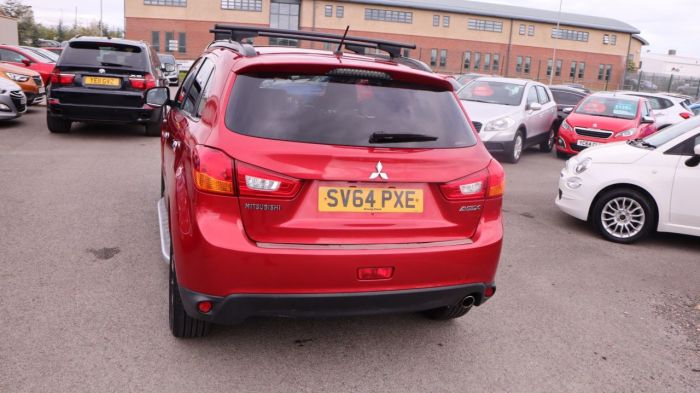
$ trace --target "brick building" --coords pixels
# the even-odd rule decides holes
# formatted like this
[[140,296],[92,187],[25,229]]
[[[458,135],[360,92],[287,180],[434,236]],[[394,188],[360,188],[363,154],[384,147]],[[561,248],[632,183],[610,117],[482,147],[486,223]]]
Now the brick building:
[[[212,39],[209,29],[216,23],[231,23],[341,33],[350,25],[351,34],[414,43],[418,48],[407,54],[431,65],[436,72],[451,73],[466,73],[470,72],[529,78],[546,81],[553,72],[554,83],[575,82],[597,89],[617,89],[623,81],[628,61],[636,61],[645,42],[635,27],[614,19],[564,13],[528,8],[458,0],[368,0],[346,1],[295,0],[125,0],[125,33],[127,38],[148,41],[160,52],[171,52],[181,59],[195,59]],[[307,43],[303,46],[323,48],[321,43]],[[176,49],[167,44],[177,40]],[[561,25],[557,31],[557,19]]]

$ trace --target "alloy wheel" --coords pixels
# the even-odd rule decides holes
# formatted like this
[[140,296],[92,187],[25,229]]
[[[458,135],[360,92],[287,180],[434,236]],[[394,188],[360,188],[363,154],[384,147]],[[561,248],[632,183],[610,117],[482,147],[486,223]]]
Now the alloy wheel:
[[601,221],[606,232],[615,238],[624,239],[630,238],[635,236],[643,230],[646,219],[646,215],[643,207],[637,200],[627,197],[620,197],[614,198],[607,202],[603,208],[601,214]]

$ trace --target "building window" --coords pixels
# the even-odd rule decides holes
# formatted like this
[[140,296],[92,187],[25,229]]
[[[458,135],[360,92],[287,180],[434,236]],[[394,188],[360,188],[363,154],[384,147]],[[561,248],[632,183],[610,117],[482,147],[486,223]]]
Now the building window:
[[336,6],[336,17],[339,18],[344,18],[344,6]]
[[490,71],[491,67],[491,54],[489,53],[485,53],[484,56],[484,68],[483,66],[484,71]]
[[186,33],[181,31],[178,35],[178,52],[181,53],[185,53],[187,52],[186,47]]
[[611,79],[612,71],[612,65],[607,65],[606,68],[605,75],[605,79],[608,83]]
[[531,68],[532,58],[528,56],[528,57],[525,58],[524,73],[526,74],[530,74]]
[[151,46],[153,47],[156,52],[160,52],[160,32],[153,31],[152,34],[151,42]]
[[403,51],[403,57],[410,57],[411,53],[411,50],[406,48],[404,48]]
[[412,24],[413,12],[396,11],[370,8],[365,8],[365,20],[384,21],[388,22],[401,23],[405,23]]
[[474,55],[473,71],[477,71],[480,69],[481,63],[481,55],[479,52],[475,52]]
[[495,21],[475,19],[468,19],[468,29],[501,33],[502,31],[503,23],[499,21]]
[[575,41],[588,42],[589,34],[588,32],[572,30],[568,29],[561,29],[557,30],[557,28],[553,28],[551,37],[554,39],[570,40]]
[[440,24],[440,15],[433,15],[433,25],[434,27],[438,27]]
[[325,17],[332,17],[333,15],[333,6],[331,5],[326,5],[325,8]]
[[569,77],[573,79],[572,80],[575,78],[576,74],[577,63],[576,61],[572,61],[571,64]]
[[498,74],[500,69],[500,55],[498,54],[494,54],[493,56],[492,71],[496,74]]
[[599,65],[598,80],[603,80],[604,78],[605,69],[605,65],[601,64]]
[[251,11],[256,12],[262,12],[262,0],[221,0],[221,8],[227,10]]
[[165,32],[165,43],[164,41],[166,52],[173,52],[174,50],[172,46],[171,48],[171,41],[174,41],[174,32]]
[[443,19],[443,27],[449,27],[450,23],[450,16],[444,16]]
[[616,46],[617,36],[613,34],[614,35],[611,35],[610,41],[610,45]]
[[144,4],[147,5],[168,6],[185,7],[187,6],[187,0],[144,0]]
[[446,49],[442,49],[440,52],[440,67],[446,67],[447,63],[447,51]]
[[324,42],[323,45],[323,50],[330,51],[332,50],[331,43],[327,42]]
[[520,73],[522,72],[523,64],[523,57],[521,56],[517,56],[516,61],[516,73]]
[[471,66],[471,52],[467,51],[464,54],[464,70],[468,72]]
[[529,25],[528,28],[528,36],[534,36],[535,34],[535,26],[533,25]]
[[603,38],[603,42],[606,46],[607,45],[610,43],[610,36],[607,34],[605,34]]
[[[270,27],[275,28],[297,30],[299,29],[299,19],[300,3],[295,3],[281,2],[273,0],[270,4]],[[270,45],[287,46],[295,47],[299,45],[299,41],[297,40],[284,38],[270,38]]]
[[548,59],[547,63],[547,67],[546,74],[547,76],[551,76],[552,72],[553,63],[552,59]]
[[579,64],[578,71],[578,78],[580,79],[584,79],[585,73],[585,64],[584,62],[580,62]]
[[561,75],[562,70],[563,62],[562,60],[557,60],[556,65],[555,76],[560,77]]
[[526,25],[524,24],[520,24],[519,29],[519,34],[521,35],[525,35],[526,33]]
[[437,61],[438,49],[431,49],[431,52],[430,65],[434,67],[435,66],[437,65]]

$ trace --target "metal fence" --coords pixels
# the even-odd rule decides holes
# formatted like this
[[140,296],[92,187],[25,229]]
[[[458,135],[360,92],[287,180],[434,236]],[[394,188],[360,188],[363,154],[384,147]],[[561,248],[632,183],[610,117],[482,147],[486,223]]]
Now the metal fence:
[[685,77],[672,74],[651,73],[639,71],[634,73],[628,73],[623,84],[623,89],[628,90],[650,92],[663,92],[680,94],[696,98],[700,98],[700,78]]

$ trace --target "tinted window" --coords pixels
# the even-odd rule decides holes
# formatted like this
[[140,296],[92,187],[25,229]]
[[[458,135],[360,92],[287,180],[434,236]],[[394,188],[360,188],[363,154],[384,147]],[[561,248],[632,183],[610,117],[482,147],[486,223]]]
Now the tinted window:
[[652,145],[659,147],[686,133],[688,133],[700,127],[700,118],[695,118],[681,122],[660,131],[644,139]]
[[527,104],[529,105],[533,103],[538,103],[539,99],[535,88],[534,86],[529,88],[528,93],[527,100]]
[[60,65],[96,67],[115,67],[127,69],[141,70],[142,71],[149,69],[149,61],[148,56],[142,48],[138,46],[106,42],[72,42],[69,46],[65,48],[60,59]]
[[581,103],[576,109],[576,113],[597,116],[627,119],[635,119],[638,111],[639,101],[635,99],[628,99],[616,97],[612,97],[590,96]]
[[459,91],[459,98],[462,100],[487,103],[516,106],[520,106],[524,92],[524,86],[512,83],[480,80],[474,80]]
[[554,90],[552,92],[554,99],[557,104],[568,106],[574,106],[578,104],[583,97],[572,93]]
[[539,100],[539,103],[544,105],[545,104],[550,102],[551,100],[545,88],[541,86],[536,86],[538,96]]
[[202,64],[202,58],[193,64],[186,76],[179,91],[178,92],[176,101],[181,108],[186,95],[194,80],[199,70],[199,68]]
[[200,102],[201,101],[204,88],[210,77],[214,69],[214,65],[212,61],[208,59],[205,59],[186,93],[182,108],[183,111],[191,114],[197,114],[197,109]]
[[[424,90],[404,84],[385,80],[357,78],[353,76],[299,75],[238,75],[226,113],[226,123],[229,129],[241,134],[269,139],[349,146],[407,148],[450,148],[471,146],[476,143],[476,138],[458,102],[451,91]],[[437,137],[436,141],[373,144],[369,142],[371,136],[376,133],[422,134]]]

